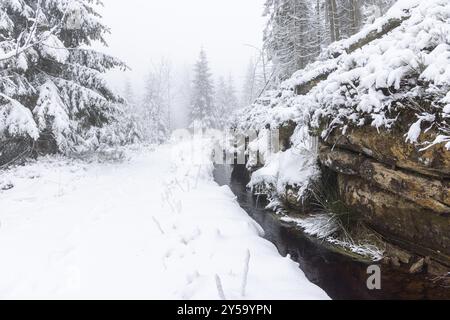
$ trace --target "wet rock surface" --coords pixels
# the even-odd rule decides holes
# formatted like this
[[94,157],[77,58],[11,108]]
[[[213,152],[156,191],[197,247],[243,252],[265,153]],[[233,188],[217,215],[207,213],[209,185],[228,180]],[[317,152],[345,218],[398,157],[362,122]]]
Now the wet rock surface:
[[325,143],[330,146],[359,153],[374,159],[384,164],[393,168],[399,167],[410,171],[439,179],[446,179],[450,178],[450,151],[446,150],[443,144],[424,150],[420,143],[427,141],[432,141],[436,138],[436,133],[430,130],[426,134],[422,134],[418,145],[411,144],[406,142],[404,137],[406,129],[393,129],[389,131],[385,130],[379,131],[375,127],[364,126],[366,127],[349,128],[345,135],[336,130],[326,139]]
[[[319,160],[323,166],[337,173],[340,196],[346,205],[360,214],[365,224],[376,231],[388,242],[394,244],[420,258],[411,264],[407,259],[392,255],[388,262],[397,267],[408,264],[409,270],[413,274],[435,269],[450,269],[450,178],[450,153],[442,144],[422,151],[418,145],[406,143],[400,129],[379,132],[374,128],[363,127],[350,129],[345,135],[334,132],[327,140],[322,142],[319,152]],[[432,133],[428,132],[421,137],[422,141],[432,140]]]
[[359,176],[370,184],[375,185],[380,188],[398,195],[415,203],[424,208],[430,209],[439,214],[450,214],[450,182],[446,181],[392,168],[365,156],[340,149],[333,149],[326,145],[322,145],[320,149],[320,159],[321,163],[338,173],[351,176]]
[[[239,203],[244,210],[263,227],[267,239],[276,245],[281,254],[290,256],[294,261],[298,262],[308,279],[321,287],[334,299],[445,299],[450,300],[450,279],[447,275],[448,269],[444,266],[434,261],[426,262],[423,271],[415,274],[409,272],[412,265],[420,259],[409,252],[393,245],[387,245],[386,252],[388,257],[384,260],[377,263],[355,260],[337,251],[322,241],[307,236],[299,229],[281,221],[279,216],[270,211],[265,209],[266,200],[254,196],[246,187],[249,177],[245,166],[217,166],[214,175],[217,182],[222,185],[228,185],[237,197]],[[377,264],[381,267],[382,290],[369,290],[366,283],[368,278],[367,269],[371,264]],[[399,264],[395,267],[391,260],[396,260]]]
[[448,217],[441,216],[430,210],[419,207],[414,203],[408,200],[369,184],[361,178],[339,175],[339,186],[343,201],[351,208],[360,213],[367,224],[388,240],[403,247],[409,251],[426,256],[428,255],[432,256],[439,261],[450,266],[450,225]]

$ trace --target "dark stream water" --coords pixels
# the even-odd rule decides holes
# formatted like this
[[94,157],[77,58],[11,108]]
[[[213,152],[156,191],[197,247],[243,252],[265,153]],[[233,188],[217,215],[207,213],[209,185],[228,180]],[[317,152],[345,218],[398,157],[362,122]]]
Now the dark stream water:
[[434,283],[424,275],[413,275],[385,265],[380,265],[382,272],[382,289],[372,291],[367,288],[367,280],[369,276],[367,270],[369,264],[335,252],[321,242],[305,235],[293,226],[283,222],[273,213],[264,209],[266,204],[247,190],[246,186],[249,180],[248,174],[243,166],[217,166],[214,173],[216,181],[221,185],[228,185],[237,197],[240,205],[250,216],[262,226],[266,233],[265,237],[276,245],[281,255],[285,256],[289,254],[300,266],[310,281],[316,284],[328,293],[332,299],[362,299],[366,300],[397,299],[450,299],[450,290]]

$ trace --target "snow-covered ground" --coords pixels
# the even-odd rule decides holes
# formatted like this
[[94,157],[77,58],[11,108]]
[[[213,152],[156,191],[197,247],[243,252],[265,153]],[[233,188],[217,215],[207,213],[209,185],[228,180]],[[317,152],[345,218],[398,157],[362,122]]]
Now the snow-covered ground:
[[[329,299],[322,290],[308,281],[296,264],[288,258],[280,256],[273,244],[261,238],[263,231],[239,206],[229,187],[219,187],[212,179],[212,165],[206,157],[206,153],[191,150],[189,142],[150,149],[129,151],[129,160],[121,163],[88,163],[56,157],[42,158],[25,166],[0,173],[0,299],[35,299],[219,299],[224,297],[228,299]],[[203,164],[194,165],[191,158],[193,153]]]

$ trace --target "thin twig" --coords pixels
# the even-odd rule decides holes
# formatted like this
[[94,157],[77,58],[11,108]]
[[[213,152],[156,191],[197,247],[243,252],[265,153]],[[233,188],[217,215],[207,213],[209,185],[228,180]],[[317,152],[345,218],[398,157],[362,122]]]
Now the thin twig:
[[247,250],[246,255],[244,271],[242,285],[241,289],[241,293],[242,297],[245,297],[246,295],[246,291],[248,279],[249,269],[250,259],[251,257],[250,250]]
[[216,282],[216,285],[219,296],[221,300],[227,300],[224,292],[221,280],[219,276],[219,275],[216,274],[215,278]]

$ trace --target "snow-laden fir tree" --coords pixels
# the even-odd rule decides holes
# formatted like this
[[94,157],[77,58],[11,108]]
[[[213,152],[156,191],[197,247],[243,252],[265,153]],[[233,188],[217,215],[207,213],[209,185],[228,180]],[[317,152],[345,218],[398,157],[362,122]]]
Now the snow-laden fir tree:
[[145,81],[145,89],[142,103],[143,121],[144,131],[146,135],[146,140],[156,143],[162,143],[166,141],[169,135],[168,112],[169,106],[169,99],[166,93],[171,91],[169,90],[170,84],[164,74],[165,68],[163,63],[157,67],[155,65],[153,68],[148,74]]
[[202,49],[199,56],[199,59],[196,64],[194,69],[192,93],[192,97],[190,109],[190,118],[191,126],[195,125],[204,128],[214,128],[217,124],[217,113],[214,104],[214,88],[206,54],[204,50]]
[[269,57],[279,70],[278,78],[287,77],[299,69],[303,68],[308,60],[312,58],[313,52],[309,46],[316,45],[315,40],[311,39],[313,29],[308,27],[311,22],[312,8],[312,1],[308,0],[270,0],[266,3],[267,9],[266,14],[270,16],[269,24],[265,32],[265,44],[269,54]]
[[237,96],[234,80],[233,76],[230,74],[227,81],[226,86],[226,91],[228,102],[229,110],[234,111],[239,108],[239,100]]
[[248,64],[244,80],[243,89],[242,87],[241,105],[246,106],[252,104],[258,97],[264,88],[265,85],[264,80],[264,76],[259,64],[257,60],[251,59]]
[[217,113],[217,127],[222,128],[226,126],[229,105],[228,106],[227,86],[225,81],[223,77],[219,77],[215,90],[215,104],[216,108],[215,109]]
[[323,49],[331,43],[350,36],[358,32],[365,23],[371,23],[373,19],[384,13],[392,4],[395,0],[267,0],[265,6],[265,16],[269,18],[264,35],[264,44],[270,60],[275,66],[275,80],[284,80],[288,78],[296,71],[303,68],[317,57]]
[[1,0],[0,5],[0,139],[4,142],[14,138],[28,139],[46,147],[46,151],[58,151],[62,152],[81,151],[96,148],[103,140],[116,141],[124,138],[119,136],[110,139],[118,129],[110,126],[122,118],[122,98],[110,89],[102,76],[107,70],[117,67],[126,68],[122,62],[113,57],[88,49],[94,41],[106,44],[104,36],[110,31],[101,21],[101,17],[96,10],[101,1],[85,0]]
[[238,107],[238,102],[235,91],[233,79],[230,75],[226,82],[223,76],[219,78],[216,86],[215,95],[215,103],[217,115],[216,116],[217,121],[216,126],[221,129],[225,129],[228,125],[230,120],[230,117],[233,113]]
[[176,93],[174,96],[174,108],[178,112],[172,117],[177,122],[179,127],[188,127],[190,123],[190,114],[192,95],[192,88],[193,84],[192,77],[192,73],[193,69],[191,65],[184,65],[179,71],[178,76],[175,82],[175,89]]
[[118,122],[115,126],[117,131],[119,131],[118,134],[123,136],[121,141],[125,141],[128,143],[136,143],[141,142],[145,139],[144,133],[144,129],[142,121],[142,114],[140,110],[140,106],[137,102],[137,100],[131,81],[127,78],[124,83],[123,96],[126,99],[121,107],[121,115]]
[[123,94],[126,104],[131,106],[135,106],[137,103],[136,104],[137,98],[136,100],[136,95],[133,89],[133,86],[129,78],[126,78],[124,83]]

